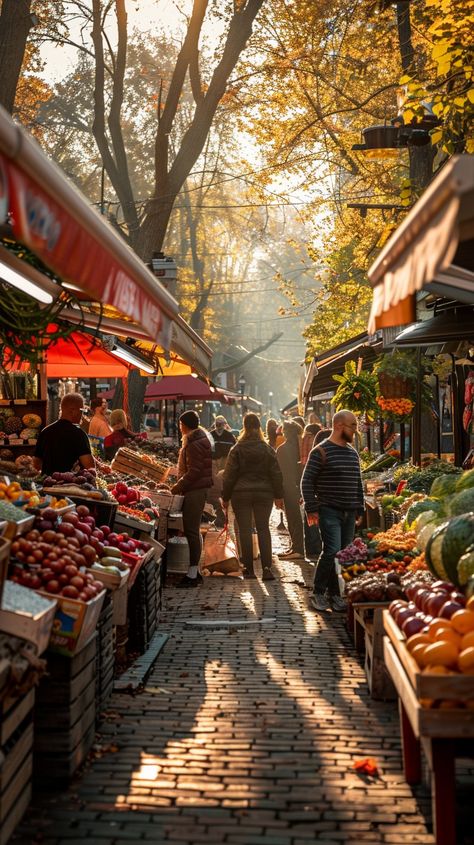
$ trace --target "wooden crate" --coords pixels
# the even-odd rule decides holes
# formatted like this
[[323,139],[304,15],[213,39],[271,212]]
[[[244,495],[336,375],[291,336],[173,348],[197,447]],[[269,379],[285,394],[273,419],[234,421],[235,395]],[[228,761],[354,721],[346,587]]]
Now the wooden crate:
[[96,710],[96,646],[97,639],[96,634],[74,658],[63,657],[54,653],[47,652],[49,678],[39,685],[35,718],[34,771],[35,777],[48,780],[71,777],[77,768],[84,760],[94,739]]
[[117,452],[111,464],[112,469],[119,472],[159,483],[163,482],[166,478],[169,471],[169,467],[159,462],[151,463],[145,460],[137,453],[125,447],[121,447]]
[[[402,742],[404,772],[407,783],[414,784],[420,782],[422,773],[421,758],[421,747],[424,750],[431,774],[432,810],[435,845],[457,845],[456,824],[456,773],[455,762],[457,758],[474,758],[474,721],[471,710],[459,708],[451,709],[433,709],[423,706],[415,691],[413,679],[409,677],[405,664],[401,662],[398,650],[389,634],[384,640],[384,658],[399,697],[400,723]],[[446,689],[452,689],[451,685],[444,688],[443,681],[449,681],[453,676],[439,676],[438,697],[445,697]],[[421,676],[432,682],[435,677]],[[462,683],[459,689],[464,692]]]
[[384,633],[383,610],[387,607],[387,603],[354,603],[353,607],[354,639],[357,650],[365,653],[364,667],[368,685],[372,698],[380,700],[387,700],[396,698],[395,688],[385,666],[383,654],[383,639]]
[[385,631],[408,678],[417,698],[421,700],[446,700],[450,699],[465,701],[474,700],[474,675],[453,674],[444,676],[423,674],[406,646],[406,637],[396,624],[389,611],[385,610],[383,614],[383,622]]
[[33,724],[34,690],[30,690],[26,695],[12,703],[2,702],[0,711],[1,729],[0,756],[0,845],[6,845],[16,827],[19,823],[31,799],[31,785],[33,762]]
[[111,596],[108,592],[99,619],[97,633],[96,670],[96,711],[97,721],[100,721],[101,712],[105,707],[112,692],[115,661],[115,627],[113,621],[113,608]]

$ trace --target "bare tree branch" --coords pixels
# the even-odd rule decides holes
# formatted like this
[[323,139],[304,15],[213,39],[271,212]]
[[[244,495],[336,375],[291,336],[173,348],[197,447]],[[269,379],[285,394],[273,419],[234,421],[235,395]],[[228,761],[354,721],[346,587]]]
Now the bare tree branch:
[[240,359],[229,365],[220,367],[212,371],[211,378],[212,378],[221,373],[225,373],[242,367],[249,360],[261,352],[264,351],[283,337],[283,332],[280,332],[273,335],[270,340],[252,350]]

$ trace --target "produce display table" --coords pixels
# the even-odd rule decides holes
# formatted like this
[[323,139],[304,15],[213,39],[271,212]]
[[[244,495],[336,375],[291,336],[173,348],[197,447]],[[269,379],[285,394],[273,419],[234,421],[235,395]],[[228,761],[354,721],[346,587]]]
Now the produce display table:
[[384,700],[392,699],[396,697],[395,689],[385,666],[383,656],[383,638],[384,634],[383,615],[383,610],[388,607],[388,602],[362,602],[353,604],[353,627],[355,648],[361,653],[365,652],[365,673],[372,698]]
[[[431,773],[432,805],[433,822],[436,845],[456,845],[455,758],[474,758],[474,722],[472,709],[455,708],[455,701],[474,700],[474,675],[451,675],[445,676],[422,674],[404,644],[404,638],[387,611],[384,611],[384,626],[388,637],[384,637],[384,659],[399,698],[400,722],[405,779],[410,785],[421,781],[421,747],[425,753]],[[432,709],[421,703],[429,704],[432,700],[447,701],[452,700],[453,707]]]
[[33,763],[33,711],[35,696],[34,690],[30,690],[26,695],[17,699],[6,699],[0,703],[0,845],[6,845],[25,812],[31,798],[31,783]]

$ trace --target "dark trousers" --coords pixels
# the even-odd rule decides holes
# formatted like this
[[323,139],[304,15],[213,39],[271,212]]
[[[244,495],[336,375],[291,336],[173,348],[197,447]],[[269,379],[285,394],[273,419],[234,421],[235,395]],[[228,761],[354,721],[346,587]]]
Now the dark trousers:
[[183,519],[183,530],[187,540],[189,548],[190,566],[198,565],[202,551],[202,540],[200,530],[201,519],[206,499],[206,489],[200,489],[187,492],[185,495],[182,509]]
[[321,536],[319,526],[315,525],[308,525],[307,519],[305,514],[303,514],[304,526],[304,535],[305,557],[308,558],[319,558],[322,548]]
[[340,590],[335,565],[335,557],[339,551],[351,543],[354,539],[356,511],[343,511],[323,505],[319,508],[319,525],[322,541],[322,552],[317,565],[313,588],[314,592],[323,594],[327,589],[328,595],[340,595]]
[[269,522],[274,500],[266,493],[252,492],[236,493],[232,495],[231,502],[238,528],[243,565],[249,572],[253,572],[253,554],[252,533],[254,523],[257,531],[262,568],[270,568],[272,564],[272,549]]
[[300,504],[300,491],[295,487],[294,490],[284,490],[284,496],[285,512],[287,517],[288,529],[291,539],[291,550],[303,556],[305,551],[304,546],[304,540],[303,521]]

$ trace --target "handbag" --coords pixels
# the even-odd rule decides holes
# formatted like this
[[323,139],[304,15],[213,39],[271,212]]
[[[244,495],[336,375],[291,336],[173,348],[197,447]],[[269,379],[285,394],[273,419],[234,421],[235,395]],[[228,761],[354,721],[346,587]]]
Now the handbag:
[[238,571],[240,567],[237,550],[234,542],[230,536],[227,523],[222,530],[210,528],[205,535],[204,548],[204,558],[203,567],[211,572],[216,571],[226,573]]

